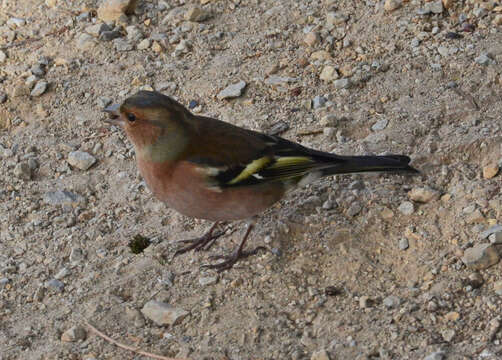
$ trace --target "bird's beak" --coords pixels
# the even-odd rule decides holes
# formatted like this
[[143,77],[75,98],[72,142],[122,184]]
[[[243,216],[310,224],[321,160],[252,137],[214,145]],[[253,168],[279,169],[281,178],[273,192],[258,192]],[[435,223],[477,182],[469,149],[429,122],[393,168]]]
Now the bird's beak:
[[113,104],[103,109],[103,113],[104,112],[108,113],[109,117],[106,119],[104,121],[114,125],[119,125],[121,121],[120,117],[120,113],[119,108],[120,110],[120,105],[118,104]]

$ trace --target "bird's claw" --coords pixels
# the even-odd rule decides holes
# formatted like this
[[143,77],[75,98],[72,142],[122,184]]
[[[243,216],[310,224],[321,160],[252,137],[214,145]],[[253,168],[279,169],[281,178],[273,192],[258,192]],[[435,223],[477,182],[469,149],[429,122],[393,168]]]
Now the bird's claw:
[[182,243],[191,243],[191,244],[181,249],[177,250],[173,256],[174,257],[182,254],[192,250],[197,251],[206,251],[210,249],[214,244],[218,238],[222,236],[225,233],[220,231],[213,234],[206,234],[198,238],[176,241]]
[[216,270],[219,273],[223,271],[231,269],[239,260],[255,255],[261,250],[269,250],[263,246],[259,246],[254,249],[250,251],[236,251],[230,255],[218,255],[210,256],[210,259],[214,260],[223,259],[224,261],[218,263],[201,265],[201,268],[212,269]]

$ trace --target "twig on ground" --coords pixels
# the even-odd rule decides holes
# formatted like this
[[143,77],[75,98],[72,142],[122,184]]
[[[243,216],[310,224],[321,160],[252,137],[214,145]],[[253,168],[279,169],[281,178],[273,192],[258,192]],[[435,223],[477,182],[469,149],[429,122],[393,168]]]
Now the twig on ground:
[[105,340],[123,349],[151,358],[161,360],[189,360],[187,359],[175,358],[167,357],[150,353],[145,351],[140,350],[134,347],[123,344],[111,338],[97,329],[93,326],[89,324],[86,320],[84,320],[87,327],[94,333]]
[[323,130],[314,130],[310,131],[300,132],[295,135],[299,136],[304,136],[315,135],[323,133]]
[[26,44],[36,42],[42,40],[47,37],[56,35],[60,35],[68,30],[68,26],[65,26],[61,28],[44,35],[44,36],[39,37],[29,38],[11,43],[3,46],[0,46],[0,50],[5,50],[13,47],[17,47]]

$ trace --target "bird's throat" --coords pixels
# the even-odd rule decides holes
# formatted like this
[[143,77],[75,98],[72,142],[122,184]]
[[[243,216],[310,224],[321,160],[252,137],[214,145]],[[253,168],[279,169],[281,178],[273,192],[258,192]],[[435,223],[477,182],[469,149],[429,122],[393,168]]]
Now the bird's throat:
[[145,144],[140,147],[136,147],[137,156],[148,162],[159,163],[169,162],[178,160],[182,153],[184,152],[187,145],[187,139],[180,134],[172,133],[160,135],[152,144]]

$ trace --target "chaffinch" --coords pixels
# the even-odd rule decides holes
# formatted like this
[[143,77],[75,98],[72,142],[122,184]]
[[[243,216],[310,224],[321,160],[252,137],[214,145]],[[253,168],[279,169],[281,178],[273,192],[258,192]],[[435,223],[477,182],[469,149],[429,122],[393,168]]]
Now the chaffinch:
[[[251,218],[267,209],[280,199],[290,190],[329,175],[366,172],[384,172],[417,173],[409,164],[411,158],[401,155],[371,156],[343,156],[311,149],[277,136],[273,136],[242,128],[213,118],[195,115],[175,100],[158,92],[141,91],[127,99],[120,105],[109,106],[104,110],[110,114],[109,121],[121,126],[134,146],[138,168],[146,183],[156,197],[184,215],[215,221],[214,225],[203,237],[185,241],[191,244],[175,253],[177,255],[193,249],[198,250],[209,248],[220,234],[214,234],[218,222]],[[239,246],[231,256],[222,256],[225,261],[207,266],[221,271],[232,267],[238,259],[255,253],[257,249],[249,252],[244,251],[244,245],[254,225],[251,221]]]

